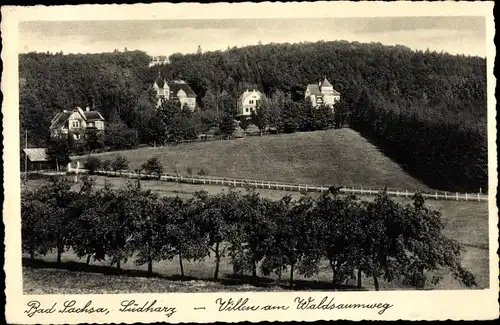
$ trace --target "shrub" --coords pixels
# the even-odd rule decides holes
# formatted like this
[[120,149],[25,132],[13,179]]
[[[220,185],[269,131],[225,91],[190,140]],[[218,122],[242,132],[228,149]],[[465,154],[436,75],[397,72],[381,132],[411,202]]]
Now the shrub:
[[141,166],[142,170],[144,170],[147,174],[151,174],[155,175],[159,178],[160,178],[163,172],[163,167],[160,162],[158,158],[159,157],[152,157],[145,163]]
[[89,156],[85,164],[85,167],[91,175],[95,173],[94,172],[102,167],[102,163],[100,159],[94,156]]
[[112,162],[111,160],[103,160],[101,164],[101,168],[106,171],[110,171],[111,170]]
[[113,171],[126,170],[128,167],[128,160],[124,157],[120,155],[117,155],[111,165],[111,167]]

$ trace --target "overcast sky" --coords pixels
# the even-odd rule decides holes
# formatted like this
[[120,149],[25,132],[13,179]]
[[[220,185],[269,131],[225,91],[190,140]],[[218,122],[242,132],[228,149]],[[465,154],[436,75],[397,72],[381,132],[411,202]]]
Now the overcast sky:
[[229,47],[269,43],[288,43],[341,40],[365,42],[378,42],[389,45],[400,44],[414,49],[442,51],[457,54],[476,55],[485,57],[486,49],[485,17],[381,17],[375,18],[264,19],[156,20],[74,21],[33,21],[20,23],[19,52],[24,53],[32,51],[42,52],[87,53],[109,52],[115,49],[141,50],[153,55],[169,55],[176,52],[185,53],[194,53],[200,45],[204,51],[215,50],[223,50]]

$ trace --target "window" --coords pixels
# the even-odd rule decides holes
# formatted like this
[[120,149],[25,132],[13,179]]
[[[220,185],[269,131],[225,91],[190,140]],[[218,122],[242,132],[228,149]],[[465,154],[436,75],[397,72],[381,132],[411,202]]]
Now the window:
[[249,111],[248,107],[247,109],[246,107],[245,112],[248,113]]
[[78,121],[72,121],[72,127],[75,128],[79,128],[80,126],[80,122]]
[[254,100],[249,100],[249,104],[254,104]]

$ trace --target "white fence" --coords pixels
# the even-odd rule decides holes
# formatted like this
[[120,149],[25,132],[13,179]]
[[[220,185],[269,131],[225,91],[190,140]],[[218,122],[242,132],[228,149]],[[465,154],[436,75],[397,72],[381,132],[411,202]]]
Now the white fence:
[[[159,180],[169,182],[192,184],[214,185],[225,186],[242,187],[244,188],[249,187],[263,189],[302,192],[323,192],[329,189],[328,185],[297,184],[271,181],[217,177],[209,176],[182,176],[174,174],[162,174]],[[442,200],[467,201],[485,202],[488,201],[488,196],[480,193],[473,193],[430,192],[421,192],[422,196],[427,199]],[[124,171],[109,171],[99,170],[96,174],[121,177],[148,179],[158,179],[158,175],[153,175]],[[384,189],[374,188],[370,188],[340,187],[339,192],[346,194],[366,195],[371,196],[376,195]],[[388,196],[410,198],[416,193],[414,191],[395,189],[387,189]]]

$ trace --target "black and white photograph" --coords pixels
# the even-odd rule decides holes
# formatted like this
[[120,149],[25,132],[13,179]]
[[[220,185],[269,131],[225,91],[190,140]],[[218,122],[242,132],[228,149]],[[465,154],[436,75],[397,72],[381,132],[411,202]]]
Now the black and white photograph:
[[[18,154],[5,169],[18,189],[17,214],[9,217],[18,240],[11,263],[19,263],[17,287],[25,302],[18,312],[30,322],[43,322],[45,317],[77,313],[105,320],[108,311],[124,314],[113,319],[122,321],[145,310],[177,322],[174,295],[167,304],[137,294],[157,295],[183,293],[212,300],[195,308],[242,312],[238,319],[246,319],[245,311],[326,310],[347,310],[364,318],[383,316],[398,318],[397,299],[389,303],[378,296],[363,301],[364,294],[445,294],[449,297],[498,291],[497,244],[495,113],[492,37],[491,28],[493,6],[481,6],[483,15],[471,13],[440,15],[428,9],[421,15],[338,15],[314,17],[296,8],[296,16],[265,13],[268,5],[285,10],[290,4],[227,4],[223,18],[212,15],[216,5],[175,4],[185,14],[163,16],[145,4],[134,18],[134,5],[122,6],[123,18],[102,18],[99,5],[68,8],[73,15],[18,19],[13,53],[17,53],[12,89],[18,89],[10,119],[9,152]],[[128,294],[114,309],[82,297]],[[288,294],[288,301],[260,302],[257,296]],[[37,297],[73,296],[46,305]],[[322,3],[298,3],[312,8]],[[343,316],[319,316],[318,320]],[[321,4],[333,9],[336,3]]]

